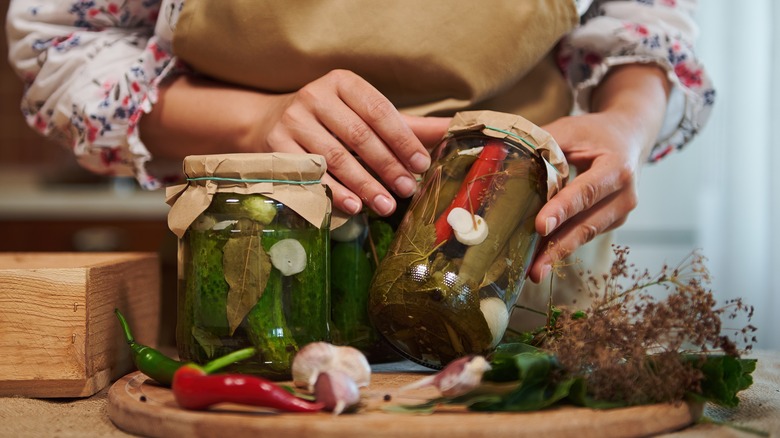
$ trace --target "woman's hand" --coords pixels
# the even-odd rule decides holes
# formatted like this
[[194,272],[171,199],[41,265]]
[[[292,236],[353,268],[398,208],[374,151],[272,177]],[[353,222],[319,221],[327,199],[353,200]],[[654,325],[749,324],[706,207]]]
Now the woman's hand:
[[632,132],[630,123],[619,122],[616,115],[608,113],[594,113],[560,119],[544,127],[559,143],[569,163],[579,173],[546,204],[536,217],[536,230],[547,238],[529,273],[531,280],[538,282],[549,273],[551,264],[555,261],[560,260],[601,233],[622,225],[637,204],[637,181],[642,160],[645,156],[640,139]]
[[[385,186],[401,197],[408,197],[415,193],[417,185],[414,173],[422,173],[430,167],[431,160],[425,144],[431,145],[440,139],[447,130],[449,119],[412,117],[400,114],[388,99],[362,78],[349,71],[336,70],[308,84],[298,91],[281,97],[272,117],[266,119],[269,123],[261,128],[265,131],[265,149],[273,151],[316,153],[324,156],[328,165],[328,175],[325,181],[331,188],[335,206],[352,215],[360,211],[364,202],[379,215],[390,215],[396,208],[395,202]],[[371,176],[370,168],[384,185]],[[355,157],[361,158],[362,164]]]
[[446,132],[449,122],[448,118],[411,117],[400,114],[385,96],[363,79],[350,71],[336,70],[306,85],[296,92],[285,94],[272,94],[226,84],[203,77],[181,76],[161,87],[158,101],[150,113],[140,119],[141,136],[148,149],[157,157],[181,160],[185,155],[242,152],[303,152],[320,154],[326,158],[328,173],[324,180],[332,189],[335,207],[347,213],[356,214],[365,204],[380,215],[390,215],[397,206],[385,185],[401,197],[411,196],[417,187],[413,173],[422,173],[430,166],[430,156],[425,146],[434,146]]
[[529,278],[537,283],[550,272],[552,263],[562,259],[601,233],[621,226],[638,203],[637,192],[638,178],[641,166],[645,162],[663,121],[669,85],[663,71],[653,65],[626,65],[614,69],[594,93],[592,103],[594,113],[562,118],[544,127],[560,145],[569,163],[576,171],[575,177],[543,207],[537,216],[535,225],[538,232],[546,237],[543,249],[535,260],[529,272]]

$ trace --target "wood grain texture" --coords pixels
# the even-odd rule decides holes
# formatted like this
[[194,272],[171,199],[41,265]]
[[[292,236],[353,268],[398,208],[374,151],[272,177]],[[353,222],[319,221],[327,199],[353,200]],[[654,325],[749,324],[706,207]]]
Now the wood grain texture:
[[486,413],[468,412],[461,408],[449,407],[428,415],[388,413],[381,406],[393,403],[418,403],[436,394],[430,391],[420,390],[406,397],[395,396],[391,402],[384,402],[383,395],[422,376],[418,373],[373,373],[371,386],[362,392],[365,406],[359,413],[334,416],[328,413],[304,414],[281,414],[243,406],[224,404],[204,412],[182,410],[177,405],[170,389],[160,387],[138,371],[124,377],[113,384],[109,390],[108,415],[117,427],[131,433],[152,437],[184,436],[193,437],[226,436],[233,438],[272,436],[276,438],[305,437],[331,438],[412,436],[416,438],[494,438],[528,436],[561,437],[620,437],[645,436],[682,429],[693,423],[701,412],[701,406],[681,405],[656,405],[608,410],[596,410],[568,407],[525,413]]
[[0,253],[0,354],[4,359],[0,363],[0,395],[19,395],[33,397],[79,397],[92,395],[132,369],[129,351],[113,312],[116,307],[120,308],[132,326],[139,342],[155,345],[159,327],[160,289],[159,266],[157,255],[148,253]]

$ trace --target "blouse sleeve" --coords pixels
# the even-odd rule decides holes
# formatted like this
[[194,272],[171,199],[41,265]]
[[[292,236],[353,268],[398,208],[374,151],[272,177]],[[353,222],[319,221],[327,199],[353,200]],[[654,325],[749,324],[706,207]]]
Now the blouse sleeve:
[[561,61],[575,94],[575,111],[589,111],[590,92],[604,77],[612,66],[630,63],[654,63],[663,68],[672,84],[672,88],[663,126],[650,157],[650,161],[655,161],[688,143],[707,121],[714,101],[715,93],[710,79],[700,61],[696,56],[693,45],[699,31],[692,17],[697,5],[695,0],[643,0],[621,1],[595,0],[583,17],[581,26],[574,30],[562,44]]
[[142,114],[149,112],[157,97],[157,86],[173,67],[170,45],[157,35],[176,12],[174,4],[166,0],[94,0],[86,1],[38,0],[12,0],[6,22],[9,45],[9,62],[24,82],[25,88],[21,106],[26,120],[32,127],[46,136],[72,149],[80,164],[91,171],[107,175],[128,176],[134,174],[143,188],[154,189],[161,185],[160,181],[146,172],[146,163],[152,157],[139,139],[137,124]]

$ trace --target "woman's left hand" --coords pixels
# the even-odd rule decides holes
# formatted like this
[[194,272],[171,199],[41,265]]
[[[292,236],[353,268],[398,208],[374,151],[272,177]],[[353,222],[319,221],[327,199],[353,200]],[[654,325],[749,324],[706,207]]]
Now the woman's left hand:
[[632,64],[616,68],[594,92],[592,106],[596,112],[561,118],[543,127],[555,138],[576,176],[542,208],[536,218],[536,230],[545,237],[544,246],[529,270],[529,278],[537,283],[551,271],[553,263],[564,258],[599,234],[622,225],[638,202],[638,178],[641,166],[646,160],[663,121],[669,86],[663,71],[656,66]]
[[570,166],[576,169],[577,175],[542,208],[536,219],[536,230],[546,238],[545,245],[533,264],[529,274],[532,281],[538,282],[549,273],[552,263],[565,257],[600,234],[623,224],[638,202],[637,191],[638,172],[645,155],[642,151],[642,144],[631,131],[630,127],[617,121],[615,116],[608,113],[594,113],[563,118],[543,127],[559,142]]

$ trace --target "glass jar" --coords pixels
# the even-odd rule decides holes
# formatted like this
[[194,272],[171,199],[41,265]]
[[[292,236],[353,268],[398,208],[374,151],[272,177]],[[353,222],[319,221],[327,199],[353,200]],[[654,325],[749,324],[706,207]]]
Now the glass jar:
[[501,340],[507,327],[510,313],[517,299],[540,241],[535,229],[535,217],[542,206],[562,185],[569,171],[562,154],[550,135],[519,116],[489,112],[466,112],[456,114],[447,135],[433,153],[433,162],[396,233],[387,255],[378,268],[370,288],[369,315],[373,324],[397,351],[407,358],[431,368],[440,368],[456,358],[470,354],[488,354]]
[[369,285],[378,265],[385,255],[393,238],[398,221],[393,218],[380,218],[365,211],[351,217],[346,223],[331,231],[331,275],[332,321],[331,331],[333,342],[339,345],[349,345],[361,351],[371,363],[381,363],[400,359],[398,355],[382,338],[370,322],[368,315]]
[[325,169],[323,157],[301,154],[230,154],[214,156],[193,156],[185,158],[184,167],[189,183],[178,191],[168,220],[178,220],[175,231],[179,237],[179,275],[177,321],[177,346],[181,360],[203,363],[232,351],[250,346],[257,347],[257,356],[231,366],[232,370],[277,379],[289,379],[293,357],[298,349],[309,342],[330,340],[329,243],[330,197],[319,181]]

